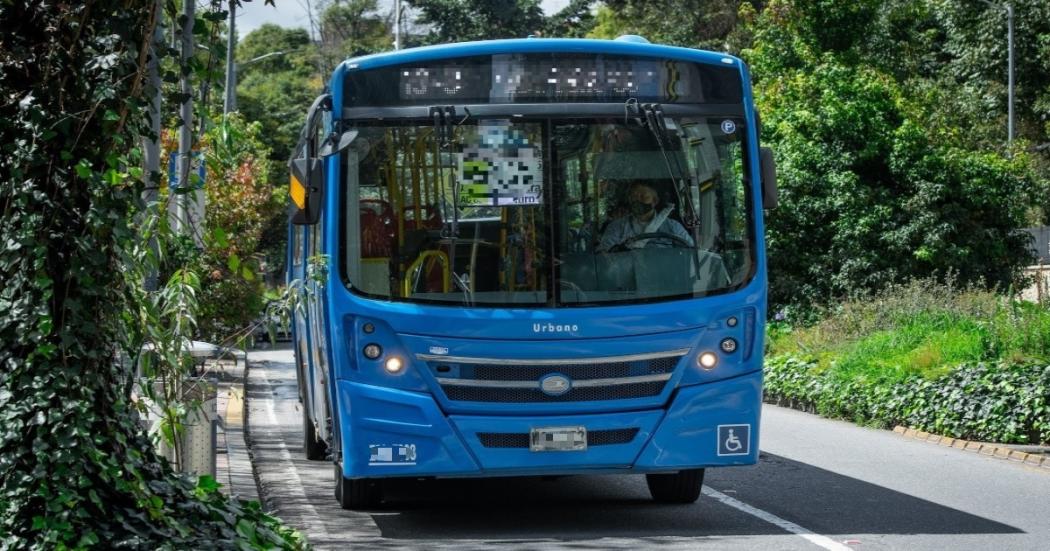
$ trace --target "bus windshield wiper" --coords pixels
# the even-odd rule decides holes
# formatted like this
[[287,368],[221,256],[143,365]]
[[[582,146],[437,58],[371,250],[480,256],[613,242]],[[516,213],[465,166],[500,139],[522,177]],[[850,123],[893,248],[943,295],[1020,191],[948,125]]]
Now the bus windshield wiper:
[[452,188],[452,218],[450,227],[445,188],[445,168],[442,153],[450,152],[453,128],[450,123],[455,114],[455,108],[451,106],[432,106],[429,111],[434,123],[434,148],[435,162],[438,169],[438,182],[441,194],[440,203],[443,224],[441,238],[455,238],[458,234],[458,188],[453,177]]
[[[684,205],[683,221],[687,227],[695,230],[698,226],[699,218],[696,212],[687,188],[680,180],[685,173],[677,154],[669,156],[668,151],[667,134],[669,130],[666,118],[660,104],[654,103],[639,104],[636,100],[625,103],[625,110],[632,108],[636,111],[635,115],[650,132],[654,138],[659,148],[669,175],[679,205]],[[674,160],[674,168],[671,164],[671,156]],[[683,200],[683,192],[687,198]],[[694,245],[698,246],[698,240]]]
[[[679,178],[675,173],[676,168],[679,176],[685,175],[677,154],[673,155],[676,164],[673,170],[667,151],[668,146],[665,142],[669,131],[663,111],[659,104],[651,103],[639,105],[636,100],[633,105],[636,110],[640,110],[643,117],[643,123],[654,137],[660,150],[679,205],[686,205],[682,217],[686,227],[692,231],[693,245],[697,252],[692,256],[697,279],[700,277],[701,265],[698,255],[700,245],[699,234],[699,218],[693,205],[690,190],[683,185],[679,183]],[[629,100],[625,105],[625,110],[629,109],[632,104]],[[683,192],[687,193],[684,201]]]
[[455,128],[464,123],[470,116],[469,110],[459,123],[454,123],[455,113],[455,106],[432,106],[429,111],[434,122],[435,140],[435,159],[438,169],[438,179],[441,192],[442,229],[441,238],[449,240],[449,263],[448,268],[451,282],[464,293],[464,300],[467,305],[473,305],[473,298],[469,286],[464,283],[455,270],[457,240],[459,236],[459,186],[455,176],[455,169],[451,170],[452,211],[451,224],[449,220],[444,187],[444,164],[441,157],[441,153],[451,153],[451,149]]

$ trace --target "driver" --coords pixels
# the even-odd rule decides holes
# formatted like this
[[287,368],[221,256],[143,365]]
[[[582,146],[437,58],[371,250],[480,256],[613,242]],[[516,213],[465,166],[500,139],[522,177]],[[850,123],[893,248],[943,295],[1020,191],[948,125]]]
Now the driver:
[[644,234],[662,233],[676,236],[691,247],[695,245],[692,238],[681,223],[668,217],[672,209],[670,205],[657,210],[660,205],[659,196],[654,188],[644,183],[636,181],[630,185],[627,195],[629,214],[621,217],[610,222],[601,237],[597,250],[604,253],[621,244],[631,248],[654,247],[670,247],[675,246],[676,241],[668,238],[654,237],[629,241],[634,237]]

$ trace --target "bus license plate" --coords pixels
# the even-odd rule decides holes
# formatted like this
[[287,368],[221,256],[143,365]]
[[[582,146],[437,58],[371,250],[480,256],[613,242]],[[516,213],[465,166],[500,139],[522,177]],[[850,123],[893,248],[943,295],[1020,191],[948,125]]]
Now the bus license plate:
[[581,426],[574,427],[553,427],[533,428],[530,432],[530,450],[534,452],[553,451],[585,451],[587,447],[587,435],[586,428]]

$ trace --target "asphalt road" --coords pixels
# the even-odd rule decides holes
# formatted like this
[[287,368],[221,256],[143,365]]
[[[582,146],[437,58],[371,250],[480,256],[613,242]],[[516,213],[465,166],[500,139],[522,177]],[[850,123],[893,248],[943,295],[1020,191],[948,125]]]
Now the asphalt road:
[[317,548],[408,549],[467,549],[501,547],[517,549],[856,549],[1050,549],[1050,470],[913,440],[887,431],[869,429],[772,406],[763,408],[760,463],[752,467],[709,469],[702,498],[692,506],[653,505],[642,476],[584,476],[555,479],[508,479],[404,481],[390,489],[389,502],[381,511],[355,512],[341,510],[333,496],[332,464],[304,460],[301,445],[301,422],[291,350],[252,352],[246,388],[250,445],[264,503],[285,521],[303,531]]

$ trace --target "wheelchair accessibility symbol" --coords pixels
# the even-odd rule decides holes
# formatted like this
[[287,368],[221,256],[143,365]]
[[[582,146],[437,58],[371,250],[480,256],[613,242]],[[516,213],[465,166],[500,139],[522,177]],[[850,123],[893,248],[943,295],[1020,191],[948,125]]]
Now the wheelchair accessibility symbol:
[[750,424],[742,424],[738,425],[718,425],[718,443],[717,456],[723,456],[748,455],[750,452]]

